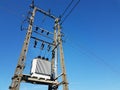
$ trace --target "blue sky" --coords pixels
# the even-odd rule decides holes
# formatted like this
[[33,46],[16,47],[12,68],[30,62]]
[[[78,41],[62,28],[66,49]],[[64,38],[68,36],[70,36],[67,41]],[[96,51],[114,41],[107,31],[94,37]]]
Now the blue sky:
[[[120,90],[120,0],[81,0],[81,1],[77,7],[68,18],[62,25],[63,29],[62,29],[65,34],[65,43],[63,44],[64,48],[65,60],[69,85],[69,90]],[[0,42],[1,40],[0,47],[0,55],[1,63],[0,67],[1,71],[0,78],[1,76],[0,83],[0,90],[8,90],[8,88],[11,82],[11,78],[13,75],[18,59],[23,43],[25,35],[25,31],[20,32],[20,26],[22,21],[26,15],[29,8],[28,6],[29,6],[31,0],[20,0],[18,1],[14,0],[8,1],[2,0],[0,3]],[[46,10],[51,9],[51,11],[54,15],[59,16],[63,11],[66,6],[70,1],[71,0],[36,0],[36,5]],[[41,90],[46,90],[46,86],[31,85],[31,84],[22,83],[21,86],[21,90],[32,90],[34,89],[38,90],[43,89]],[[31,48],[29,51],[30,57],[27,57],[27,59],[26,66],[29,66],[31,62],[30,61],[36,54],[35,50]],[[46,18],[45,24],[41,25],[42,26],[46,26],[44,27],[48,29],[50,28],[52,32],[52,28],[50,24],[48,26],[47,20],[50,18]],[[26,67],[25,72],[26,73],[30,72],[28,67]],[[43,16],[39,16],[41,17],[37,20],[41,20]],[[29,47],[32,47],[31,43]]]

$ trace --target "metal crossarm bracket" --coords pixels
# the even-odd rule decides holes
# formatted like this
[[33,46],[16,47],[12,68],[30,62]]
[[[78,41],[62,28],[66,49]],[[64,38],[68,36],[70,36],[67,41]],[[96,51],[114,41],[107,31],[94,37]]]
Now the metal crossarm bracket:
[[35,37],[31,36],[31,38],[42,42],[49,44],[54,46],[54,44],[43,40]]
[[31,75],[25,75],[24,73],[22,80],[22,82],[25,82],[37,84],[50,85],[58,85],[59,83],[60,82],[48,80],[39,79],[29,76]]
[[45,11],[39,8],[37,8],[37,12],[38,11],[51,18],[55,20],[57,17],[56,17],[48,12]]

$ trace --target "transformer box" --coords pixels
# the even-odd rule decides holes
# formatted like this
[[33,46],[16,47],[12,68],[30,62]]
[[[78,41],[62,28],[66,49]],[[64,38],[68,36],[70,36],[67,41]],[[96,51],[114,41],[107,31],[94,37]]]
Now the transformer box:
[[51,75],[51,62],[47,60],[40,58],[35,58],[35,60],[34,58],[32,62],[31,73],[31,77],[34,77],[40,79],[46,79],[44,80],[49,79],[50,79]]

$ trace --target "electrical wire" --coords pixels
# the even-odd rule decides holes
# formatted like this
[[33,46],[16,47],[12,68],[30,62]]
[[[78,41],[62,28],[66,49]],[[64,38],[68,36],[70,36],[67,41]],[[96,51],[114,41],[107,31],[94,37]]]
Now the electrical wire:
[[60,24],[61,26],[69,16],[73,11],[79,3],[81,1],[79,0],[78,0],[74,6],[73,7],[63,19]]
[[[118,71],[112,66],[108,63],[107,64],[106,60],[101,57],[97,55],[92,51],[91,51],[88,49],[82,46],[80,47],[81,46],[72,42],[70,41],[72,40],[69,40],[70,42],[69,46],[74,49],[81,51],[80,53],[84,55],[89,57],[94,56],[92,57],[96,58],[97,62],[95,63],[100,63],[97,61],[100,61],[101,62],[113,72],[120,75],[120,72]],[[74,44],[74,45],[73,46],[73,44]],[[77,46],[76,47],[76,45],[77,45]],[[80,48],[81,48],[81,49],[80,50]],[[83,50],[83,48],[84,48],[84,49]],[[86,50],[85,51],[85,49],[86,49]]]
[[74,1],[75,0],[72,0],[68,5],[62,14],[61,17],[62,18],[67,11]]

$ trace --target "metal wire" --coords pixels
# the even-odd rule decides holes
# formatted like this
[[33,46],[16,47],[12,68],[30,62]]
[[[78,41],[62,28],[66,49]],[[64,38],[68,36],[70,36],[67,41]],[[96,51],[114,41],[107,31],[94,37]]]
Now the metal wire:
[[68,17],[73,11],[79,3],[81,1],[79,0],[78,0],[74,6],[73,7],[64,18],[61,22],[60,25],[62,25]]
[[[113,72],[120,75],[120,72],[118,71],[111,65],[103,58],[99,56],[92,51],[85,47],[80,45],[77,43],[73,43],[71,39],[67,40],[69,41],[69,46],[75,50],[79,51],[77,50],[82,51],[78,53],[80,53],[84,55],[89,57],[93,57],[96,58],[96,63],[102,62],[101,63],[102,65],[102,63],[107,67]],[[76,45],[77,45],[77,46],[76,47]],[[81,49],[80,50],[80,48],[81,48]]]
[[62,14],[61,17],[62,18],[66,12],[72,4],[74,0],[72,0],[68,5]]

